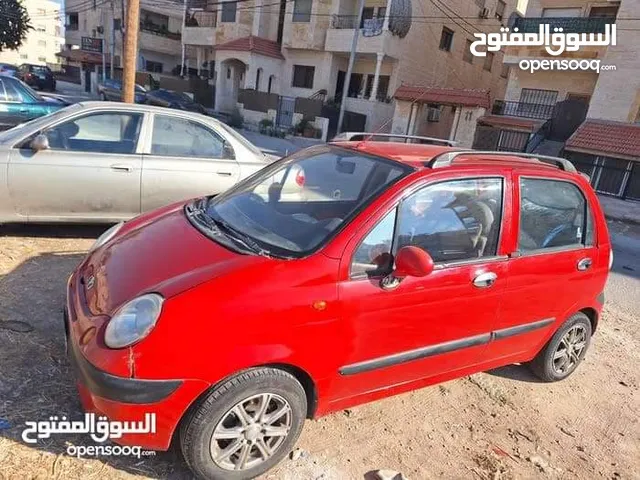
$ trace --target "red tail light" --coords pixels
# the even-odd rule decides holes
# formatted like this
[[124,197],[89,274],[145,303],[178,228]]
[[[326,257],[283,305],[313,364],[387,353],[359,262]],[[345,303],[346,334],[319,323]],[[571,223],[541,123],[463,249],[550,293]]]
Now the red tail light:
[[299,169],[297,173],[295,179],[295,180],[298,185],[298,186],[303,187],[305,183],[305,174],[303,169]]

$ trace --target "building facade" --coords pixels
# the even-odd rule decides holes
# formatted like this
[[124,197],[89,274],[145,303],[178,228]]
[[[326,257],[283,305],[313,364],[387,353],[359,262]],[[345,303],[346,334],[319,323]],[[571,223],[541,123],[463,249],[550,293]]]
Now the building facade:
[[[361,30],[346,99],[346,110],[366,116],[366,130],[404,130],[403,108],[396,112],[398,106],[393,94],[402,85],[480,90],[495,98],[502,96],[506,85],[506,76],[502,69],[501,54],[488,61],[470,57],[467,50],[475,32],[504,25],[515,10],[516,1],[488,0],[435,2],[424,0],[365,0],[362,23],[356,25],[358,0],[296,0],[277,3],[261,0],[238,3],[213,0],[190,1],[183,41],[195,51],[197,64],[213,64],[216,72],[216,109],[229,112],[235,107],[239,90],[248,88],[298,98],[324,98],[330,103],[339,102],[345,89],[350,50],[355,29]],[[439,120],[432,116],[427,121],[427,110],[438,104],[419,105],[410,133],[438,133],[448,137],[450,128],[433,127]],[[442,122],[450,127],[455,115],[455,106],[443,105]]]
[[506,48],[503,62],[510,67],[509,81],[504,98],[494,102],[490,114],[479,118],[475,146],[479,148],[496,148],[502,150],[517,150],[551,154],[562,154],[573,161],[579,169],[590,176],[593,186],[598,192],[625,198],[640,199],[640,79],[640,58],[637,53],[640,40],[640,2],[636,0],[606,1],[576,0],[530,0],[525,17],[515,22],[522,32],[537,32],[541,24],[549,24],[553,27],[563,27],[565,33],[594,33],[603,32],[607,24],[616,24],[617,35],[615,45],[583,46],[577,51],[563,53],[560,58],[571,60],[600,60],[602,70],[539,70],[533,73],[517,66],[522,59],[553,59],[542,47],[526,46]]
[[0,62],[18,65],[25,63],[41,65],[59,63],[61,59],[56,55],[64,45],[63,22],[59,4],[50,0],[24,0],[24,5],[29,15],[33,29],[29,32],[25,41],[18,50],[12,51],[8,50],[0,52]]

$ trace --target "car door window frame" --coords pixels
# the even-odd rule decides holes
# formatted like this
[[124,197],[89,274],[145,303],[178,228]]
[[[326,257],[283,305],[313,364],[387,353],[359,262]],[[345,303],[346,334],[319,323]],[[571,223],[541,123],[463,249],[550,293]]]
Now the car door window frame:
[[[99,113],[114,114],[134,114],[141,115],[141,124],[136,145],[133,152],[129,153],[118,153],[112,155],[140,155],[144,147],[143,140],[143,136],[145,132],[145,128],[148,122],[149,113],[139,110],[101,109],[86,111],[81,111],[69,117],[64,117],[51,124],[49,124],[26,135],[14,143],[12,148],[23,149],[30,149],[29,145],[35,136],[39,135],[46,131],[56,127],[64,123],[82,118],[86,116]],[[50,150],[53,152],[80,153],[85,154],[88,152],[77,151],[56,150]],[[108,154],[110,153],[98,152],[100,154]]]
[[355,247],[349,254],[348,280],[355,281],[381,278],[392,272],[385,272],[375,275],[370,275],[365,272],[352,275],[352,267],[356,253],[366,239],[377,226],[394,210],[396,211],[391,248],[392,261],[391,268],[393,269],[398,244],[397,239],[401,217],[401,204],[420,190],[439,184],[459,181],[496,179],[501,181],[501,198],[500,221],[496,245],[496,254],[480,257],[450,261],[434,262],[434,271],[448,268],[492,262],[505,261],[509,260],[509,255],[499,253],[503,241],[507,196],[507,183],[510,177],[500,174],[490,175],[482,175],[464,176],[420,183],[416,185],[409,186],[399,199],[379,217],[377,221],[363,234]]
[[[571,179],[559,178],[526,174],[517,176],[517,189],[518,194],[517,213],[514,209],[514,218],[517,218],[517,226],[514,251],[509,257],[524,257],[542,255],[553,253],[576,251],[582,250],[596,246],[597,234],[595,220],[593,216],[593,212],[588,198],[580,185]],[[583,213],[584,217],[584,224],[581,243],[554,247],[545,247],[524,251],[519,250],[522,219],[522,179],[528,179],[561,182],[574,186],[582,197],[584,201],[585,208]],[[592,237],[590,244],[586,242],[587,232],[587,223],[591,221]]]
[[153,113],[149,121],[148,131],[146,131],[145,145],[143,153],[146,155],[150,155],[165,158],[184,158],[186,155],[165,155],[152,152],[153,142],[153,134],[156,118],[161,116],[193,123],[202,128],[203,128],[222,140],[223,144],[228,146],[234,152],[234,158],[219,157],[221,158],[210,156],[206,157],[196,156],[192,157],[196,159],[214,161],[227,161],[236,163],[236,149],[231,141],[229,141],[225,135],[216,129],[209,125],[185,115],[177,115],[169,112]]

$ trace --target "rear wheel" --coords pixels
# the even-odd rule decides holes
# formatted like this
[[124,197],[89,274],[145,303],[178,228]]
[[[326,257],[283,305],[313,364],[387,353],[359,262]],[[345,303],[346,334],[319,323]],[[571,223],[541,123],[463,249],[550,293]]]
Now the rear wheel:
[[254,478],[272,468],[292,449],[302,430],[307,410],[306,394],[300,383],[289,373],[274,368],[256,368],[237,374],[210,392],[187,416],[180,429],[180,442],[183,455],[188,465],[198,477],[209,479],[226,479],[237,480]]
[[584,358],[590,343],[592,332],[591,323],[588,317],[582,313],[577,313],[571,317],[563,324],[530,364],[532,371],[544,381],[551,382],[562,380],[572,374]]

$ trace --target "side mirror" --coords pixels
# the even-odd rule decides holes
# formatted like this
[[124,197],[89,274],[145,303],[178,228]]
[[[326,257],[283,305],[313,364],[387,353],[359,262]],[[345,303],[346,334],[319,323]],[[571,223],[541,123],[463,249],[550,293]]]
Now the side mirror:
[[39,134],[30,142],[30,148],[35,152],[48,149],[50,148],[48,138],[45,134]]
[[433,272],[434,268],[434,263],[432,258],[427,252],[420,248],[415,246],[407,246],[401,248],[396,254],[394,271],[382,279],[381,283],[381,287],[385,289],[392,289],[397,287],[400,283],[402,279],[409,276],[414,277],[423,277]]
[[235,159],[235,153],[233,148],[226,140],[223,145],[222,158],[227,159]]

